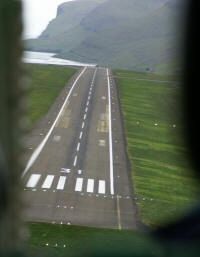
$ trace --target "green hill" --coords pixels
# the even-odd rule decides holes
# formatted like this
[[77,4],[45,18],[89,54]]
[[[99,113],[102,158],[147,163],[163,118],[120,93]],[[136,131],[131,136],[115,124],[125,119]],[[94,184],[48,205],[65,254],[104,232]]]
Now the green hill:
[[178,47],[177,40],[180,36],[180,30],[174,25],[183,10],[182,5],[176,5],[182,0],[122,0],[95,0],[78,0],[63,4],[59,6],[56,19],[50,22],[48,26],[38,39],[28,40],[26,45],[29,50],[46,51],[56,52],[62,58],[72,59],[76,61],[97,63],[100,65],[108,65],[114,68],[122,68],[138,70],[168,71],[170,66],[177,69],[178,63]]

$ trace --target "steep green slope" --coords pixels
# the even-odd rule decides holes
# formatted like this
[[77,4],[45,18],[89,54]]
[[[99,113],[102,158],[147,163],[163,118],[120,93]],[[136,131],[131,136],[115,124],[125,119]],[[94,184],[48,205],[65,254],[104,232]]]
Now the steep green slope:
[[[176,68],[178,56],[178,50],[177,40],[180,36],[180,32],[174,25],[184,8],[178,8],[176,3],[181,0],[140,0],[126,0],[122,1],[118,0],[109,0],[99,3],[92,4],[89,0],[83,1],[79,0],[74,3],[73,7],[66,4],[60,7],[62,11],[58,11],[58,16],[48,27],[38,40],[28,41],[28,45],[34,50],[53,51],[59,53],[59,56],[83,62],[88,62],[97,63],[101,65],[108,65],[117,68],[125,68],[139,70],[149,69],[153,71],[161,70],[165,71],[169,68],[168,64],[172,64]],[[69,18],[67,14],[71,7],[76,15],[81,5],[84,10],[77,20],[72,18],[74,14]],[[83,3],[87,3],[88,7],[82,6]],[[66,22],[68,26],[62,26]],[[70,25],[65,21],[69,21]]]

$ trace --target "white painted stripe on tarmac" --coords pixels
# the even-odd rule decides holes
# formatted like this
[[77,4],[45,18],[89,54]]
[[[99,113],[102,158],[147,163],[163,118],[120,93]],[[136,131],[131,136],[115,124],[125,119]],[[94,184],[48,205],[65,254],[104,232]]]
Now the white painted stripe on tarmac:
[[88,179],[87,186],[87,192],[89,193],[93,193],[94,189],[94,179]]
[[83,122],[82,125],[82,130],[85,126],[85,122]]
[[107,68],[107,76],[108,90],[108,94],[109,110],[109,146],[110,162],[110,191],[111,195],[114,195],[114,179],[113,162],[113,153],[112,136],[112,116],[111,101],[111,97],[110,82],[109,75],[109,71]]
[[81,150],[80,149],[80,143],[78,143],[77,147],[77,151]]
[[84,118],[85,121],[87,117],[87,116],[85,113]]
[[88,111],[88,107],[86,107],[85,112],[86,114]]
[[26,186],[28,188],[32,188],[36,187],[40,179],[41,175],[39,174],[32,174],[30,177]]
[[72,93],[74,88],[76,85],[78,81],[84,73],[86,71],[87,67],[85,67],[76,79],[73,84],[59,112],[52,126],[43,140],[36,149],[33,153],[29,160],[25,169],[22,174],[22,178],[24,176],[33,165],[37,159],[43,149],[56,125],[63,111],[64,110],[67,103]]
[[75,191],[77,192],[81,192],[83,187],[83,178],[77,178],[76,180]]
[[101,194],[105,194],[106,193],[105,182],[104,180],[100,180],[99,183],[98,193]]
[[80,139],[82,139],[83,133],[84,132],[80,132],[79,140]]
[[77,158],[79,157],[75,156],[73,166],[75,167],[77,163]]
[[66,182],[67,177],[65,176],[60,176],[57,186],[57,190],[63,190]]
[[47,175],[47,176],[42,186],[43,189],[47,189],[51,188],[53,181],[55,176],[53,175]]

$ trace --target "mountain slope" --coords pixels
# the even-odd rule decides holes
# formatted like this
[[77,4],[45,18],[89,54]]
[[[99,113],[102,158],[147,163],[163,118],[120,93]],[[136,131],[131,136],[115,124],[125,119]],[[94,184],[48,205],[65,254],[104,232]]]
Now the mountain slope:
[[174,59],[177,59],[178,50],[178,46],[176,42],[180,33],[174,24],[183,9],[182,6],[176,5],[182,0],[122,0],[110,0],[104,1],[82,0],[77,1],[61,5],[58,10],[57,18],[51,22],[47,28],[37,40],[29,40],[27,43],[30,49],[34,50],[51,51],[59,53],[59,56],[83,62],[93,62],[103,65],[108,65],[117,68],[125,68],[139,70],[149,69],[155,72],[158,67],[167,67],[167,64],[174,63]]

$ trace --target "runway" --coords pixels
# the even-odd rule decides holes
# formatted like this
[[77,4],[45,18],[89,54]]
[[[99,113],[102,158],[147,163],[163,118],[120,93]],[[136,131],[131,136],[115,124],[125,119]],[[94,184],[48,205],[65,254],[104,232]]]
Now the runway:
[[25,213],[25,219],[29,221],[49,222],[50,223],[120,229],[137,229],[137,214],[136,207],[133,197],[133,191],[129,165],[126,154],[126,148],[118,95],[115,82],[109,69],[101,68],[86,67],[79,72],[73,83],[68,89],[67,94],[51,126],[39,144],[34,150],[32,155],[23,174],[25,200],[28,204]]

